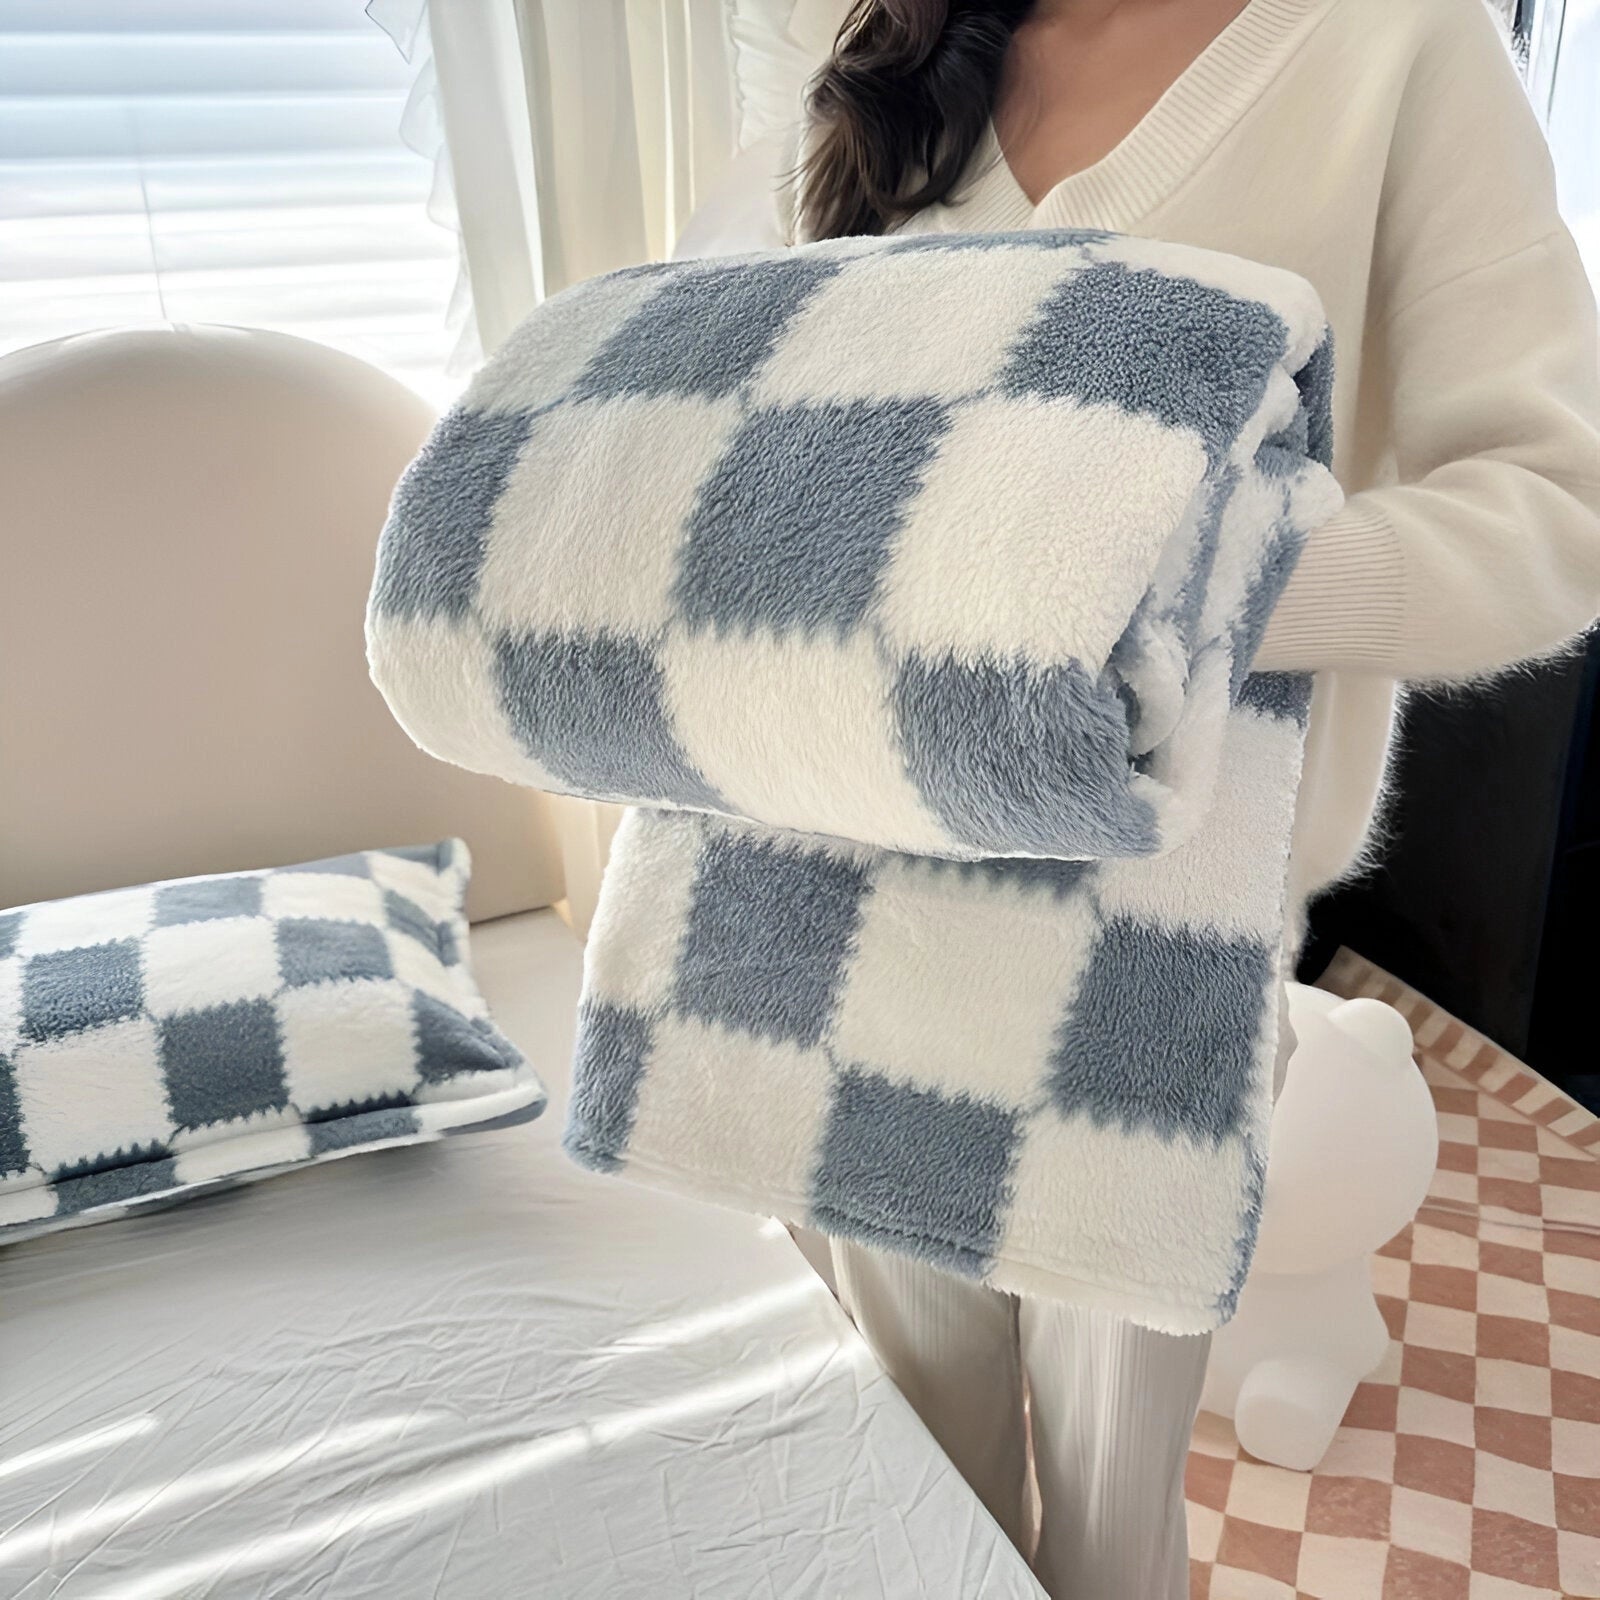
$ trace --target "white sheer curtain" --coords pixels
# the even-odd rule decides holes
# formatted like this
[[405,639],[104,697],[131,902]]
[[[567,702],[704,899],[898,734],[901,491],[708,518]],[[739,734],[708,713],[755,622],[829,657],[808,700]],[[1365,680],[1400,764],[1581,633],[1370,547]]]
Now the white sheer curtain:
[[489,351],[538,299],[596,273],[666,255],[691,210],[725,172],[734,152],[736,109],[726,0],[437,0],[431,8],[432,48],[478,327],[484,349]]

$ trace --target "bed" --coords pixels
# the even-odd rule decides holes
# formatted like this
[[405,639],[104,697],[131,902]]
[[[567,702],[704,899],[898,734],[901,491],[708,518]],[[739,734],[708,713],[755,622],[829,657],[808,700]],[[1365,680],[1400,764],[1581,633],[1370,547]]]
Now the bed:
[[596,1597],[1023,1597],[1042,1591],[876,1364],[781,1227],[580,1173],[559,1152],[557,1134],[581,953],[563,921],[547,910],[478,925],[473,964],[499,1021],[545,1075],[554,1103],[542,1121],[333,1163],[161,1212],[19,1245],[0,1254],[0,1589],[19,1600],[160,1597]]

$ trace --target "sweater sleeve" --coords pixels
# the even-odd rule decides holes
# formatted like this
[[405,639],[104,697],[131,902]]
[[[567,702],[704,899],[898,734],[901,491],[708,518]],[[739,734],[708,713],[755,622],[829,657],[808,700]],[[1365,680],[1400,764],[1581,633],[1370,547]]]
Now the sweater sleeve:
[[1452,12],[1455,32],[1413,75],[1409,113],[1396,128],[1374,261],[1374,287],[1364,360],[1376,377],[1392,482],[1354,495],[1336,517],[1314,533],[1267,629],[1255,666],[1262,669],[1340,669],[1414,680],[1467,678],[1552,651],[1586,626],[1600,609],[1600,383],[1594,301],[1582,263],[1556,210],[1548,152],[1512,66],[1480,3]]

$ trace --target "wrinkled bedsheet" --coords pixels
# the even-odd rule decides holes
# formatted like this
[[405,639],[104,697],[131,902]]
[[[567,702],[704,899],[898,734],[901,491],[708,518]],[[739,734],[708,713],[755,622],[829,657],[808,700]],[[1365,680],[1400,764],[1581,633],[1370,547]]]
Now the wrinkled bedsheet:
[[846,1597],[1021,1597],[1041,1594],[1025,1566],[893,1389],[781,1227],[593,1177],[570,1166],[557,1147],[580,953],[561,921],[547,911],[474,929],[474,966],[498,1019],[552,1087],[553,1115],[537,1123],[351,1159],[154,1214],[0,1251],[0,1595],[131,1600],[173,1596],[429,1600]]

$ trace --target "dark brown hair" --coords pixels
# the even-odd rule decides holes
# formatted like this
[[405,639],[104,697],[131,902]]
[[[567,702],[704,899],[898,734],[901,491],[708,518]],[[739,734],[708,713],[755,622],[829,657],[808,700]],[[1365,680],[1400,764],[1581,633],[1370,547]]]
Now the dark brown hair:
[[952,195],[983,135],[998,93],[1003,60],[1014,32],[1032,7],[1033,0],[856,0],[840,30],[831,57],[810,84],[807,104],[811,127],[800,175],[799,232],[806,239],[883,233],[913,213]]

